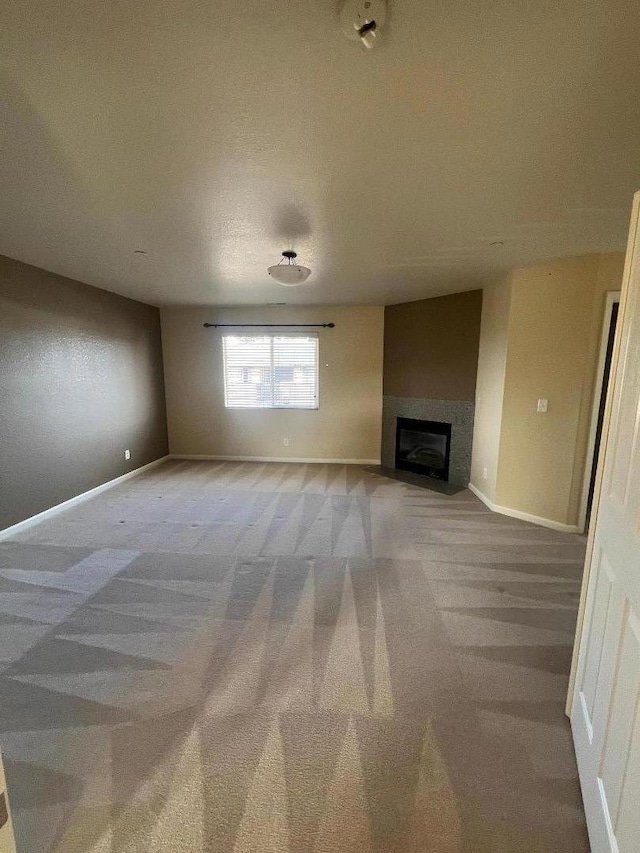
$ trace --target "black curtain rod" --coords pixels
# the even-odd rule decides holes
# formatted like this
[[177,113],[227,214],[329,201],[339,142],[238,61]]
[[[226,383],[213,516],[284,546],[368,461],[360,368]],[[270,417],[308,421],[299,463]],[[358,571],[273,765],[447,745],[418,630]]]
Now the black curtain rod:
[[203,324],[205,328],[290,328],[334,328],[336,323],[317,324],[219,324],[205,323]]

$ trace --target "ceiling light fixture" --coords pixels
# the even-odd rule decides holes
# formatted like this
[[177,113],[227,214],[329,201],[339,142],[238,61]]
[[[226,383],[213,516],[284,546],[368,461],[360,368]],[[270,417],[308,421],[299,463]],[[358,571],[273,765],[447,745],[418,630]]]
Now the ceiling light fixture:
[[278,264],[270,266],[267,271],[269,275],[282,285],[287,286],[296,286],[305,282],[311,274],[311,269],[294,263],[297,256],[296,252],[291,250],[287,250],[282,252],[283,257]]

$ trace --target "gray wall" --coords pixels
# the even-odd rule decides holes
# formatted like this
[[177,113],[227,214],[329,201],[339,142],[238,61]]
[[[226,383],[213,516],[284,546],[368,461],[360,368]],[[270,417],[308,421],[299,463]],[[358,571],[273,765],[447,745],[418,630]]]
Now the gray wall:
[[[0,530],[168,453],[159,313],[158,309],[0,256]],[[131,461],[124,461],[124,449],[131,449]]]

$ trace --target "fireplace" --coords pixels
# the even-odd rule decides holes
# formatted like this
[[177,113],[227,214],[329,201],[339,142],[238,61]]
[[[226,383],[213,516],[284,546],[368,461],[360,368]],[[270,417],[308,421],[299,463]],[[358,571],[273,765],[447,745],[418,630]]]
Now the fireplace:
[[441,480],[449,481],[449,469],[451,434],[451,424],[447,423],[398,417],[396,427],[395,468],[422,474]]

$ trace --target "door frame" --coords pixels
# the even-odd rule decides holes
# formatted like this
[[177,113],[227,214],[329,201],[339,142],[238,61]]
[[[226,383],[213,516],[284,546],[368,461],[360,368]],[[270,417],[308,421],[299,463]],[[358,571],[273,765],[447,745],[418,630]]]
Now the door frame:
[[[614,304],[620,304],[621,291],[608,291],[605,295],[605,303],[594,389],[593,392],[589,434],[587,445],[586,458],[578,520],[578,530],[582,533],[586,531],[589,491],[593,469],[595,463],[594,456],[601,399],[605,376],[606,356],[608,346],[610,327]],[[614,366],[612,358],[610,368],[610,377]],[[601,437],[600,447],[604,446]]]
[[[592,506],[591,520],[588,533],[584,566],[571,664],[565,710],[566,715],[570,718],[573,703],[578,660],[584,623],[587,596],[592,566],[593,551],[604,469],[604,453],[599,453]],[[640,191],[634,195],[630,228],[625,259],[616,332],[611,361],[609,381],[601,434],[600,447],[606,449],[611,419],[611,413],[613,398],[613,392],[617,375],[621,341],[620,330],[623,324],[626,306],[627,288],[631,273],[634,246],[640,238]]]

